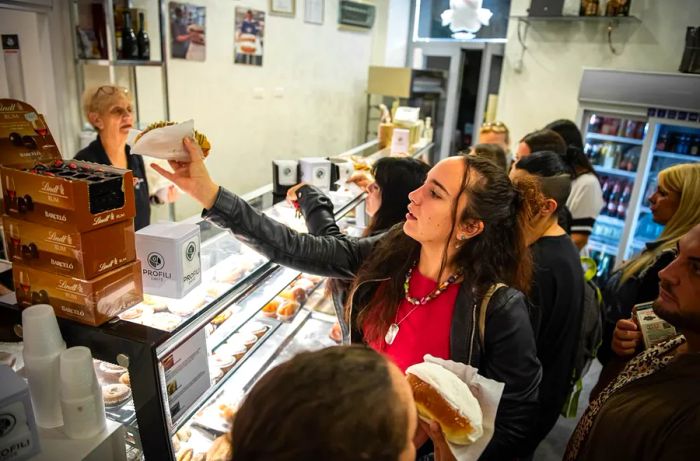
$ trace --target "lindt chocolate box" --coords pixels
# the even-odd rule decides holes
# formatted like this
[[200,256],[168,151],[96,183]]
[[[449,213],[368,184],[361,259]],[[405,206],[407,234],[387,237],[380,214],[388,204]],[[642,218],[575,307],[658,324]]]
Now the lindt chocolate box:
[[18,263],[13,263],[13,277],[17,299],[20,307],[25,308],[35,304],[51,304],[57,316],[90,325],[97,326],[110,320],[126,309],[141,302],[143,298],[140,261],[133,262],[89,280],[81,279],[40,270]]
[[28,169],[18,169],[5,166],[0,167],[0,178],[3,189],[5,213],[11,217],[43,225],[53,226],[63,230],[85,232],[133,218],[135,214],[133,175],[131,171],[89,162],[71,160],[65,162],[59,159],[47,164],[37,164]]
[[61,155],[44,119],[32,106],[22,101],[7,99],[0,99],[0,164],[20,168],[28,168],[39,162],[49,162],[56,159],[60,159]]
[[7,243],[8,259],[38,269],[72,276],[83,279],[90,279],[130,262],[136,260],[134,224],[132,219],[88,232],[80,233],[42,225],[3,216],[3,232]]

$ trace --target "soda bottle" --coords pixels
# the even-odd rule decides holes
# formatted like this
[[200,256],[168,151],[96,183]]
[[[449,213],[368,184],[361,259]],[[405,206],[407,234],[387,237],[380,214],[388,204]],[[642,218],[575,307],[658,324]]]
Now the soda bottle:
[[659,135],[656,145],[656,150],[659,151],[665,151],[666,147],[668,143],[668,136],[667,132],[664,132]]
[[621,186],[619,182],[616,182],[612,190],[609,200],[608,199],[606,214],[612,217],[616,217],[617,213],[617,208],[620,196]]

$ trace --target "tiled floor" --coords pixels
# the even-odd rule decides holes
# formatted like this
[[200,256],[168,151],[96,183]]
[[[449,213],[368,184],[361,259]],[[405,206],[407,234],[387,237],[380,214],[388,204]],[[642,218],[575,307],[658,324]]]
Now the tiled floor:
[[555,426],[544,441],[540,444],[533,457],[533,461],[560,461],[564,453],[568,440],[576,425],[578,420],[587,406],[590,392],[596,383],[601,369],[600,363],[595,359],[584,379],[584,386],[579,403],[577,414],[577,418],[566,418],[560,417]]

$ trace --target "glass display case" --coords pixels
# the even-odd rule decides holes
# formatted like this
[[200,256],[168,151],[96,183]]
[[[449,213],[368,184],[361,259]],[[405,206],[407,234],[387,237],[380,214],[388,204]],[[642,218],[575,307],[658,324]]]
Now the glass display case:
[[[119,317],[98,327],[91,327],[59,318],[59,326],[68,347],[82,345],[91,348],[104,397],[107,417],[126,426],[129,459],[177,460],[191,450],[192,459],[225,459],[230,421],[245,393],[269,368],[301,351],[340,343],[339,330],[334,328],[335,314],[323,279],[272,263],[236,239],[232,234],[196,217],[185,221],[198,223],[201,231],[202,284],[180,300],[146,295],[141,303],[121,313]],[[357,188],[329,192],[339,226],[350,233],[357,232],[355,215],[363,214],[364,193]],[[272,205],[271,186],[245,198],[269,216],[302,231],[306,230],[303,221],[285,201]],[[5,305],[0,311],[4,322],[20,323],[21,312],[15,306]],[[415,156],[425,155],[433,145],[429,144],[415,151]],[[387,153],[374,148],[370,161]]]

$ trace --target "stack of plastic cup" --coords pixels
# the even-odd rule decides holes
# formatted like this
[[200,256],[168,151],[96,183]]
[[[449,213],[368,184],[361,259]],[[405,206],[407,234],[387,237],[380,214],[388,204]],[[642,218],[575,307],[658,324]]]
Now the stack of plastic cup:
[[63,424],[58,383],[59,379],[59,354],[67,348],[60,333],[54,311],[50,305],[40,304],[25,309],[22,313],[23,339],[24,343],[23,352],[23,357],[25,365],[25,374],[27,378],[35,415],[38,425],[45,428],[59,427]]
[[70,438],[77,439],[90,438],[102,432],[106,427],[106,418],[101,389],[96,376],[90,349],[80,346],[67,349],[60,354],[60,383],[61,405],[63,414],[64,432]]

